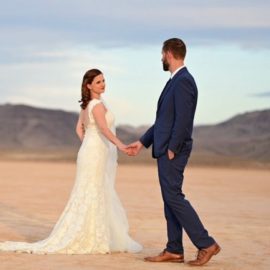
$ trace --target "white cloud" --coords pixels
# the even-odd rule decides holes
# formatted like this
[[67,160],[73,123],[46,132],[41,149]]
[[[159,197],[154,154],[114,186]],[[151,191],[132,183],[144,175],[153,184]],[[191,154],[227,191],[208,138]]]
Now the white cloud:
[[[8,53],[10,58],[13,52],[19,60],[32,56],[29,52],[50,49],[51,51],[73,46],[83,46],[87,45],[105,48],[139,46],[149,44],[156,44],[169,36],[179,35],[184,37],[190,44],[231,43],[243,46],[251,41],[258,44],[258,47],[270,47],[269,33],[270,23],[269,9],[270,3],[263,1],[218,1],[178,1],[174,0],[162,1],[125,1],[121,0],[107,1],[93,1],[79,0],[75,2],[62,0],[54,1],[28,1],[23,3],[19,1],[10,1],[2,4],[0,12],[1,22],[0,27],[1,39],[0,50],[12,49],[12,53]],[[38,55],[34,53],[32,57],[36,59]],[[1,61],[9,60],[5,57]]]
[[[105,95],[116,114],[118,122],[136,124],[151,123],[155,115],[156,103],[168,74],[162,73],[160,59],[160,46],[165,39],[175,36],[182,37],[188,44],[188,57],[200,52],[192,59],[192,67],[203,66],[197,76],[205,87],[205,96],[199,96],[203,103],[199,108],[198,122],[216,121],[226,115],[228,108],[222,108],[222,104],[218,102],[220,111],[214,113],[211,99],[217,83],[219,84],[225,100],[230,95],[226,88],[231,86],[223,76],[228,75],[224,63],[229,67],[231,65],[236,67],[234,71],[227,71],[233,78],[232,82],[237,82],[240,94],[250,93],[255,87],[266,90],[269,85],[269,76],[265,74],[268,65],[265,59],[269,58],[270,46],[270,18],[268,14],[270,3],[265,1],[239,0],[234,1],[230,0],[185,1],[177,0],[148,0],[126,1],[122,0],[106,1],[90,0],[67,1],[62,0],[24,1],[14,0],[1,3],[0,15],[0,33],[1,37],[0,50],[0,101],[22,102],[34,105],[75,111],[79,110],[80,89],[82,77],[85,71],[94,67],[100,68],[104,72],[107,82],[107,91]],[[237,69],[237,61],[242,63],[247,58],[253,66],[256,61],[256,69],[245,78],[234,75],[243,73],[244,64]],[[213,54],[221,51],[224,46],[234,53],[233,57],[229,54]],[[263,99],[256,99],[261,101],[258,106],[264,106]],[[249,49],[241,56],[242,48]],[[246,103],[239,110],[251,105]],[[221,84],[216,78],[224,79]],[[209,58],[214,64],[209,66]],[[257,62],[259,52],[262,55]],[[226,105],[231,105],[229,98]],[[231,114],[237,109],[230,109]],[[206,79],[213,74],[210,81]]]

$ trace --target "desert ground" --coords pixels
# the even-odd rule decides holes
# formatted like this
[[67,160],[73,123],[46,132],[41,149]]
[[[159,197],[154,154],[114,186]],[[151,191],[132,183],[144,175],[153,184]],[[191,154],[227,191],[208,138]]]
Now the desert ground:
[[[207,167],[188,167],[185,173],[184,188],[186,198],[190,200],[210,233],[222,247],[222,251],[202,269],[220,270],[225,269],[237,270],[244,269],[270,269],[270,170]],[[130,235],[144,246],[143,251],[137,254],[119,253],[104,255],[41,255],[0,252],[0,269],[54,270],[103,269],[139,269],[143,270],[190,269],[187,264],[169,263],[148,263],[143,261],[144,256],[157,254],[163,249],[166,242],[166,229],[163,214],[163,206],[155,166],[131,165],[119,165],[116,187],[127,212],[130,224]],[[73,162],[60,162],[0,161],[0,241],[10,240],[31,242],[43,239],[48,235],[64,207],[73,186],[76,167]],[[196,251],[185,234],[184,240],[186,261],[194,258]]]

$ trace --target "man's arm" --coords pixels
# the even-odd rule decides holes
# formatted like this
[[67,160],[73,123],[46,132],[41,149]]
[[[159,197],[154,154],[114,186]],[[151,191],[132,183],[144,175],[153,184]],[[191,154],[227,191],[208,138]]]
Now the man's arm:
[[171,137],[169,142],[168,149],[177,154],[180,150],[185,139],[188,133],[188,129],[191,121],[193,122],[193,113],[194,103],[196,100],[195,94],[193,90],[193,86],[191,84],[187,79],[183,79],[179,84],[178,88],[174,90],[174,100],[175,118]]
[[153,136],[154,129],[154,125],[152,125],[139,140],[143,145],[143,146],[147,148],[151,146],[153,142],[153,138],[154,134]]
[[133,156],[137,155],[143,147],[143,146],[147,148],[153,143],[153,133],[154,125],[152,125],[139,140],[129,145],[128,146],[128,155]]

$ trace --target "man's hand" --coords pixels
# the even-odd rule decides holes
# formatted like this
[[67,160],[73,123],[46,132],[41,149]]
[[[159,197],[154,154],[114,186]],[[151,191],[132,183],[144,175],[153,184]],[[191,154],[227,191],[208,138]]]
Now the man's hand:
[[169,160],[171,160],[175,157],[175,153],[168,149],[168,156]]
[[139,153],[143,146],[143,145],[140,141],[136,141],[136,142],[129,144],[127,148],[128,152],[128,155],[131,156],[135,156]]

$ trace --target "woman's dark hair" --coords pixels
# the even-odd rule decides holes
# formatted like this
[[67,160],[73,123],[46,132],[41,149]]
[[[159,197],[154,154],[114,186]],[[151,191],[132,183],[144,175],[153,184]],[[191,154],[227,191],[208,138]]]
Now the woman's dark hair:
[[87,106],[89,102],[92,98],[91,97],[91,93],[87,86],[87,84],[91,84],[96,76],[97,76],[103,73],[100,70],[96,69],[92,69],[90,70],[89,70],[84,74],[81,89],[81,100],[78,102],[82,103],[80,105],[82,109],[85,109]]
[[186,55],[186,46],[184,42],[181,39],[177,38],[171,38],[173,39],[166,40],[163,44],[163,48],[162,48],[164,52],[166,52],[170,51],[175,58],[178,59],[184,59]]

